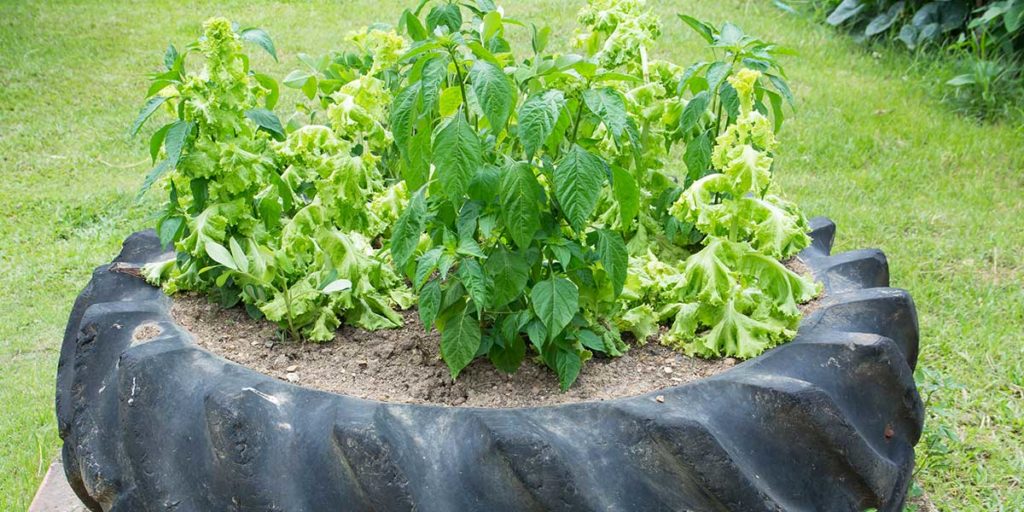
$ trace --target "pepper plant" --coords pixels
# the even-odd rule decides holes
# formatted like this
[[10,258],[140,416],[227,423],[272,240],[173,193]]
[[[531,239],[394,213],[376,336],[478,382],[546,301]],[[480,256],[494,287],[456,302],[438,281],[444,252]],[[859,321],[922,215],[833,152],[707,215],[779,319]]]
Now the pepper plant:
[[[632,330],[642,342],[664,318],[657,303],[625,311],[632,299],[622,296],[631,265],[649,258],[682,259],[706,234],[692,218],[667,215],[668,207],[685,187],[663,163],[673,143],[686,142],[693,170],[683,175],[696,179],[710,171],[711,151],[709,139],[740,118],[742,105],[731,113],[724,106],[742,97],[723,93],[722,83],[745,64],[777,70],[771,46],[741,35],[729,24],[723,34],[686,17],[710,34],[712,43],[732,60],[692,66],[687,72],[672,64],[651,59],[647,51],[661,31],[658,21],[637,1],[590,2],[581,12],[577,42],[584,54],[546,53],[543,31],[532,28],[532,51],[521,59],[513,53],[504,31],[519,24],[485,2],[464,12],[457,3],[439,3],[426,12],[405,11],[401,23],[414,42],[402,62],[400,89],[391,110],[391,126],[402,160],[402,174],[414,196],[393,230],[390,248],[396,264],[406,270],[418,292],[420,320],[441,330],[441,350],[454,378],[474,358],[486,355],[498,368],[514,372],[527,353],[527,342],[568,388],[593,352],[616,356],[626,349],[619,329]],[[761,86],[757,96],[773,98],[781,93]],[[746,344],[740,352],[726,345],[724,352],[748,356]]]

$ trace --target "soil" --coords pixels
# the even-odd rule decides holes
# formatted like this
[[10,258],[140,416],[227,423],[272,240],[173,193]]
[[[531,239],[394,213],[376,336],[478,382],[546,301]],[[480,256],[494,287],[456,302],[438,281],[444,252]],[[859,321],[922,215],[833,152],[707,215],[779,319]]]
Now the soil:
[[[252,320],[242,308],[224,309],[199,295],[183,294],[174,297],[172,316],[193,335],[198,345],[229,360],[282,380],[320,390],[388,402],[476,407],[528,407],[587,401],[599,401],[643,394],[718,374],[738,363],[732,358],[710,360],[687,357],[653,341],[642,345],[634,343],[624,356],[617,358],[596,357],[585,364],[576,383],[566,392],[560,391],[555,373],[529,356],[515,374],[510,375],[495,369],[485,357],[475,361],[462,371],[457,381],[452,381],[446,366],[440,357],[438,333],[424,331],[415,309],[403,312],[406,324],[398,329],[370,332],[346,325],[337,331],[334,341],[327,343],[305,343],[283,340],[277,327],[271,322]],[[153,337],[153,332],[139,332],[136,339]]]

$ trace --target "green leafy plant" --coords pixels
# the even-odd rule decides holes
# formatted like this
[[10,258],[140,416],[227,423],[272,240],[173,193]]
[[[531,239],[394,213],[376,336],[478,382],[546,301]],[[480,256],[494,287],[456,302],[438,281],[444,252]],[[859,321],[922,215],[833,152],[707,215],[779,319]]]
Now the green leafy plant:
[[[789,95],[771,45],[751,38],[729,23],[720,30],[684,16],[724,59],[683,68],[650,58],[648,51],[660,32],[659,22],[636,1],[591,2],[580,12],[576,44],[585,54],[546,54],[544,31],[531,26],[532,54],[518,60],[505,37],[507,27],[522,25],[493,7],[467,8],[471,23],[465,24],[460,6],[441,2],[426,12],[405,11],[401,25],[415,41],[401,61],[400,87],[391,110],[391,124],[402,160],[402,175],[415,194],[392,234],[391,249],[396,264],[407,272],[420,294],[420,319],[442,331],[441,349],[454,377],[476,357],[487,356],[499,369],[514,371],[526,355],[527,341],[542,361],[559,374],[563,388],[569,387],[593,352],[616,357],[626,349],[620,330],[630,330],[643,342],[666,316],[664,309],[671,309],[678,325],[724,325],[722,339],[750,334],[761,337],[759,343],[722,344],[693,353],[750,356],[790,334],[795,301],[809,300],[815,290],[772,258],[789,256],[807,243],[802,216],[784,229],[788,246],[762,231],[768,256],[743,255],[736,245],[727,266],[746,265],[750,282],[766,281],[774,293],[761,301],[783,300],[787,329],[738,330],[727,324],[752,307],[734,300],[715,305],[733,315],[703,310],[678,307],[679,297],[667,305],[662,297],[625,291],[633,266],[661,263],[656,253],[678,261],[705,236],[691,219],[668,215],[667,209],[688,184],[712,171],[711,141],[749,111],[768,102],[781,125],[783,98]],[[670,148],[679,141],[688,145],[686,182],[680,184],[664,162]],[[749,94],[739,96],[726,79],[746,66],[775,73],[751,81]],[[751,217],[768,224],[790,214],[791,204],[747,207]],[[688,282],[685,268],[663,264],[678,283]]]
[[[580,12],[574,43],[580,54],[548,51],[549,30],[521,23],[485,0],[472,5],[424,1],[401,15],[398,33],[376,25],[347,37],[348,49],[317,57],[299,55],[303,67],[282,80],[302,96],[285,124],[272,112],[280,93],[275,79],[252,71],[240,44],[249,39],[275,56],[276,49],[264,31],[235,29],[223,18],[206,22],[204,38],[180,55],[172,47],[133,132],[160,108],[175,116],[150,141],[154,159],[160,161],[143,190],[165,173],[168,198],[157,227],[162,240],[177,247],[177,259],[147,267],[148,276],[171,290],[204,290],[278,323],[293,335],[327,341],[342,322],[369,329],[395,327],[402,321],[393,309],[410,307],[415,291],[421,323],[440,332],[441,354],[454,379],[475,358],[486,357],[500,370],[514,372],[530,353],[557,373],[563,390],[573,384],[585,362],[596,354],[615,357],[627,350],[626,331],[642,344],[665,325],[662,342],[694,355],[751,357],[792,336],[799,314],[796,305],[815,296],[816,286],[780,263],[808,245],[806,222],[795,206],[780,199],[772,180],[775,137],[792,97],[777,58],[786,50],[748,35],[732,24],[715,27],[685,15],[679,18],[706,41],[713,59],[684,67],[652,57],[662,25],[640,0],[590,0]],[[530,50],[518,56],[509,41],[513,30],[529,31]],[[185,71],[185,55],[198,50],[205,59],[201,71]],[[683,150],[683,166],[668,157],[677,146]]]
[[[179,290],[209,291],[228,306],[243,302],[250,314],[277,322],[295,337],[306,336],[317,341],[331,339],[342,318],[350,324],[373,329],[402,325],[394,307],[408,307],[413,300],[403,282],[371,240],[385,233],[391,221],[386,213],[400,211],[404,196],[402,185],[388,186],[377,169],[374,149],[386,144],[378,122],[350,122],[355,116],[343,109],[369,107],[361,101],[374,95],[373,77],[346,85],[360,97],[353,106],[340,105],[327,111],[332,125],[308,125],[287,132],[272,110],[280,93],[275,79],[252,71],[241,43],[250,39],[275,57],[275,47],[265,32],[257,29],[237,30],[226,20],[217,17],[204,23],[204,37],[179,54],[172,45],[165,56],[166,71],[153,76],[150,97],[133,126],[133,134],[161,107],[177,118],[155,131],[149,144],[154,161],[163,158],[143,184],[143,194],[162,174],[171,173],[165,183],[169,195],[156,226],[162,243],[176,246],[177,258],[147,267],[147,276],[173,292]],[[187,71],[185,60],[193,52],[204,57],[201,70]]]
[[831,25],[846,27],[860,39],[891,37],[898,39],[909,49],[920,49],[928,46],[945,50],[947,55],[953,55],[957,74],[945,82],[946,97],[961,111],[982,118],[1020,118],[1024,113],[1018,105],[1024,94],[1021,67],[1024,45],[1024,0],[975,1],[961,0],[914,1],[908,0],[844,0],[815,2],[815,6],[830,11],[826,21]]
[[936,43],[965,28],[973,3],[965,0],[915,1],[897,0],[842,0],[828,16],[827,22],[834,26],[844,25],[865,38],[874,37],[892,30],[907,47],[912,49],[929,43]]

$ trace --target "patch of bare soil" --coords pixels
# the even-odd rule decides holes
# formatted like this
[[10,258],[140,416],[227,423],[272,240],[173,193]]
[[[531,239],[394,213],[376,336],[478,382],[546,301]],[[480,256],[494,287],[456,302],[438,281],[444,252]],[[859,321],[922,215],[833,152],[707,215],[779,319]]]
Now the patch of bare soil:
[[920,495],[908,497],[904,510],[911,512],[939,512],[938,508],[930,499],[926,494],[921,493]]
[[586,401],[598,401],[643,394],[717,374],[735,365],[737,361],[732,358],[708,360],[684,356],[653,341],[643,345],[633,344],[624,356],[617,358],[596,357],[585,364],[576,383],[566,392],[560,392],[555,373],[528,356],[517,373],[510,375],[497,370],[484,358],[473,361],[454,383],[440,355],[438,332],[425,332],[414,309],[404,312],[405,325],[398,329],[371,332],[347,326],[340,328],[333,342],[325,343],[301,343],[282,340],[275,325],[269,322],[253,320],[241,308],[223,309],[200,296],[186,294],[175,297],[172,314],[175,320],[191,332],[199,346],[237,363],[273,377],[315,389],[389,402],[478,407],[527,407]]

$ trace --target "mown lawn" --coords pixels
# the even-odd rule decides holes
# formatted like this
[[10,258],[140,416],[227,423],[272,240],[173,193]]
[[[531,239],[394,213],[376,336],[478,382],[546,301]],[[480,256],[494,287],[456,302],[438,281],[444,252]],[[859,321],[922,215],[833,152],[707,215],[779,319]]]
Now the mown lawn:
[[[949,112],[923,84],[935,81],[899,51],[869,52],[830,30],[775,9],[769,1],[706,1],[655,2],[665,21],[665,35],[657,54],[685,63],[704,58],[698,39],[673,18],[681,10],[717,23],[728,20],[800,52],[787,62],[799,109],[782,133],[781,178],[787,191],[809,214],[830,216],[839,224],[838,250],[877,246],[889,255],[894,285],[911,290],[918,304],[922,331],[922,367],[930,371],[922,383],[931,411],[919,451],[919,481],[941,510],[1024,510],[1024,290],[1024,135],[1005,125],[979,125]],[[60,339],[70,305],[94,267],[110,260],[127,234],[146,226],[155,199],[137,206],[133,197],[150,165],[143,140],[129,140],[125,133],[146,92],[144,73],[157,69],[166,44],[193,41],[205,16],[217,14],[267,29],[277,41],[281,64],[257,55],[254,64],[282,76],[296,65],[296,52],[319,53],[338,46],[347,30],[378,20],[394,21],[405,2],[391,0],[329,2],[146,2],[0,2],[0,405],[0,510],[24,510],[59,445],[52,406],[53,384]],[[518,0],[504,3],[510,16],[555,25],[556,44],[566,44],[580,0]]]

